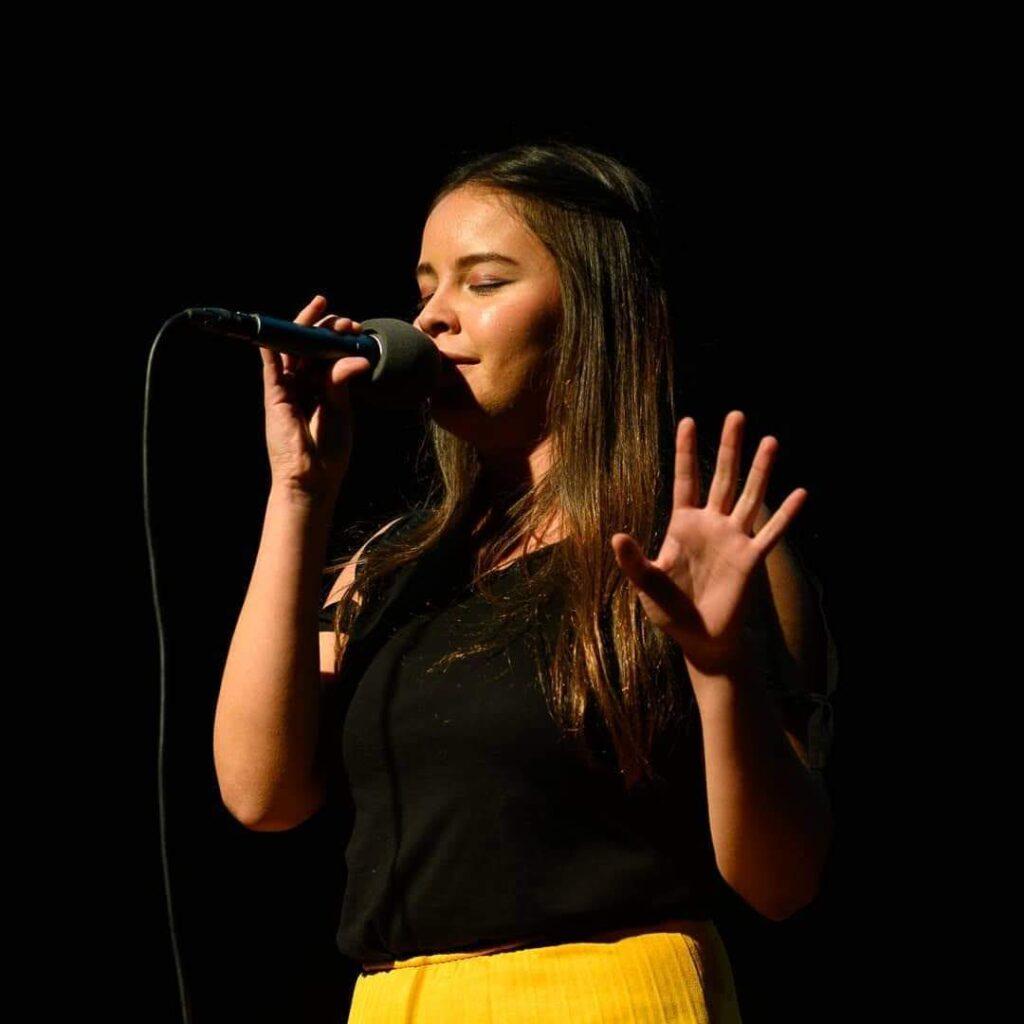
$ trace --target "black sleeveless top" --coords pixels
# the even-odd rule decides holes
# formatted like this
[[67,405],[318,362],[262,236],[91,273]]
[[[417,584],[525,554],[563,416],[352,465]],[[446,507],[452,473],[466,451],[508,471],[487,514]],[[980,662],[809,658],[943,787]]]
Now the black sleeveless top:
[[[443,544],[412,565],[404,566],[354,622],[333,697],[324,707],[324,728],[334,728],[341,762],[332,766],[328,802],[352,815],[346,852],[347,880],[336,945],[343,954],[363,963],[492,946],[515,941],[565,942],[604,930],[639,926],[673,918],[710,919],[721,880],[713,857],[697,710],[663,747],[662,780],[641,783],[627,794],[608,748],[600,754],[607,771],[589,769],[560,733],[547,708],[534,656],[538,638],[525,629],[495,655],[472,655],[437,673],[424,670],[459,638],[473,637],[494,608],[467,584],[466,566]],[[553,544],[493,573],[493,590],[504,595],[517,585],[526,564],[552,556]],[[537,628],[553,648],[559,601],[544,606]],[[321,611],[321,629],[332,630],[332,607]]]
[[[412,565],[403,566],[378,598],[361,610],[352,627],[333,698],[324,705],[324,727],[335,729],[342,762],[331,767],[328,802],[350,815],[345,893],[336,943],[342,953],[364,963],[520,941],[563,942],[611,929],[636,927],[675,918],[710,919],[721,879],[715,862],[696,711],[664,747],[663,779],[641,783],[627,795],[607,743],[597,773],[563,740],[548,710],[534,655],[538,637],[514,635],[497,655],[471,655],[441,672],[425,673],[425,668],[496,609],[459,579],[458,558],[442,544]],[[518,584],[524,558],[493,573],[495,591],[502,596]],[[558,623],[558,600],[544,607],[539,627],[551,649]],[[529,563],[551,556],[552,545],[524,556]],[[321,611],[321,629],[333,630],[332,606]]]

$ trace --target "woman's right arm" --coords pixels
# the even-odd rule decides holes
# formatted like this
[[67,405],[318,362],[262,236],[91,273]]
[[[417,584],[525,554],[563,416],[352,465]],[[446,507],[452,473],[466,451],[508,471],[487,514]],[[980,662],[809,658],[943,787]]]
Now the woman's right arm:
[[[293,828],[314,814],[326,800],[325,779],[315,768],[320,731],[321,694],[334,676],[334,634],[319,630],[319,596],[330,521],[329,510],[271,491],[255,567],[230,647],[222,679],[214,726],[214,760],[223,803],[238,821],[256,831],[278,831]],[[399,520],[393,520],[372,535],[344,566],[324,606],[335,603],[354,582],[355,568],[367,544]]]
[[320,658],[317,637],[320,587],[331,519],[330,510],[272,488],[267,504],[259,550],[246,596],[233,634],[222,676],[215,717],[213,742],[215,768],[223,804],[238,821],[251,828],[286,828],[310,816],[323,800],[322,788],[313,778],[312,766],[318,730]]
[[[263,369],[266,435],[272,480],[255,566],[227,655],[216,709],[213,741],[215,769],[223,803],[238,821],[257,829],[288,828],[310,816],[323,801],[323,786],[314,776],[320,697],[320,654],[317,633],[322,574],[333,513],[351,455],[353,430],[348,380],[371,367],[363,357],[345,357],[332,361],[297,357],[260,346]],[[324,326],[324,299],[317,295],[294,320],[305,326]],[[339,332],[359,330],[359,322],[336,317],[332,328]]]

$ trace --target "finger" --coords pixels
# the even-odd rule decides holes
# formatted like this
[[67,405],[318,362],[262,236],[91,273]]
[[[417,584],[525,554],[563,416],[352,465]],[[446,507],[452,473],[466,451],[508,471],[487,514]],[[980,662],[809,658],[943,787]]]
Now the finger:
[[772,516],[764,524],[753,538],[758,558],[767,556],[788,528],[808,497],[808,492],[806,488],[798,488],[789,494]]
[[333,325],[333,329],[340,332],[348,330],[361,330],[361,323],[346,317],[339,317]]
[[742,411],[734,410],[727,414],[723,426],[715,471],[708,497],[707,507],[729,514],[737,487],[744,417]]
[[343,317],[336,314],[327,314],[316,321],[314,326],[342,333],[354,329],[358,330],[360,326],[358,323],[347,317]]
[[335,361],[331,368],[330,383],[334,387],[359,374],[366,372],[372,368],[369,360],[361,356],[344,356]]
[[769,436],[762,439],[749,471],[743,491],[730,516],[738,522],[745,533],[751,533],[759,510],[765,498],[770,474],[779,446],[778,441],[773,437]]
[[614,533],[610,541],[617,559],[629,578],[639,582],[645,574],[649,573],[653,564],[646,556],[640,546],[628,533]]
[[645,556],[641,548],[629,534],[617,533],[612,536],[612,545],[621,569],[634,585],[664,610],[666,614],[678,621],[682,619],[686,610],[678,588],[667,575]]
[[326,304],[326,298],[318,293],[299,313],[293,322],[305,326],[312,326],[318,317],[323,315],[323,311]]
[[361,323],[350,318],[346,317],[342,317],[335,314],[329,314],[317,322],[316,326],[321,326],[339,333],[351,331],[357,332],[361,330]]
[[275,350],[262,346],[258,346],[262,358],[263,366],[263,371],[265,380],[276,385],[280,383],[283,370],[283,366],[280,354]]
[[315,322],[314,326],[337,330],[346,330],[353,326],[359,327],[358,323],[350,318],[340,316],[336,314],[327,314]]
[[697,458],[696,433],[695,420],[691,417],[686,417],[678,424],[676,438],[676,449],[674,475],[673,508],[692,506],[699,500],[700,489],[699,470]]
[[[324,296],[317,294],[299,313],[293,322],[303,326],[313,326],[318,315],[322,313],[327,300]],[[298,372],[301,366],[301,358],[290,353],[282,353],[282,362],[284,371],[290,374]]]
[[[369,361],[363,357],[345,356],[334,363],[331,372],[332,383],[336,384],[371,368]],[[360,322],[344,317],[340,317],[333,323],[333,329],[339,333],[351,332],[358,333],[361,329]],[[336,372],[340,364],[344,364],[340,374]]]
[[283,352],[282,356],[285,368],[290,374],[296,377],[304,376],[314,364],[310,357],[300,354]]
[[324,404],[319,402],[308,419],[310,435],[316,447],[321,450],[323,442],[322,438],[323,434],[322,425]]

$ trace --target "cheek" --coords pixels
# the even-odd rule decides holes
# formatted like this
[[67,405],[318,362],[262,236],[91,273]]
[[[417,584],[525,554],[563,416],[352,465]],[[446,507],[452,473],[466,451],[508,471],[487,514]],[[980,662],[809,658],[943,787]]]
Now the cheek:
[[546,301],[542,303],[534,296],[512,298],[507,302],[489,306],[482,314],[479,325],[485,345],[482,351],[492,354],[506,362],[530,364],[545,352],[553,340],[559,314],[559,305]]

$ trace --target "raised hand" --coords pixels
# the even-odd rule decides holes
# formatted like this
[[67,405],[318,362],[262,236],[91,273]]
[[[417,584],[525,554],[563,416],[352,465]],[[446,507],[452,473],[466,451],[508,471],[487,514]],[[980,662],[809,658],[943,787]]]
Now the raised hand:
[[680,644],[688,663],[706,675],[723,675],[735,669],[743,657],[741,639],[749,584],[755,570],[786,531],[807,497],[807,489],[794,489],[755,535],[754,523],[762,504],[778,443],[773,437],[762,438],[740,496],[736,501],[744,415],[736,409],[725,417],[715,471],[705,507],[698,507],[700,488],[695,421],[686,416],[677,427],[672,515],[657,558],[649,560],[634,539],[626,533],[615,533],[610,540],[621,570],[634,585],[647,618]]

